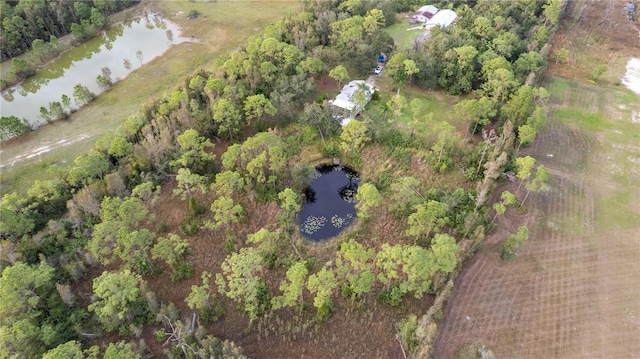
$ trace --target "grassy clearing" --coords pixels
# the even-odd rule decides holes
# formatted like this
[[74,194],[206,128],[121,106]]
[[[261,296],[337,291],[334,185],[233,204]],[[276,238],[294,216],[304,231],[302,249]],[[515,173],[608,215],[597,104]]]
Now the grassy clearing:
[[[247,3],[243,1],[230,1],[210,3],[194,3],[183,1],[150,1],[141,3],[140,8],[148,12],[158,12],[179,25],[182,31],[181,36],[194,38],[197,42],[185,43],[172,47],[162,56],[130,74],[126,79],[114,85],[111,90],[102,94],[93,102],[75,113],[66,122],[45,126],[23,139],[2,144],[2,174],[0,178],[0,194],[14,191],[24,192],[37,179],[41,180],[55,177],[56,170],[65,171],[72,165],[75,158],[87,152],[102,135],[117,128],[129,116],[136,113],[142,103],[161,96],[181,82],[184,77],[200,68],[207,68],[215,58],[244,44],[248,37],[259,32],[279,17],[297,7],[297,3],[288,1],[274,2],[251,2],[251,11],[246,11]],[[195,20],[187,20],[187,14],[192,8],[202,14]],[[29,158],[19,157],[27,154],[35,154]],[[48,152],[38,151],[47,148]],[[17,158],[14,165],[10,165]]]
[[386,32],[393,38],[395,42],[395,46],[397,50],[405,49],[413,46],[415,38],[421,34],[424,30],[406,30],[415,26],[413,25],[409,25],[407,19],[401,19],[396,23],[382,30]]

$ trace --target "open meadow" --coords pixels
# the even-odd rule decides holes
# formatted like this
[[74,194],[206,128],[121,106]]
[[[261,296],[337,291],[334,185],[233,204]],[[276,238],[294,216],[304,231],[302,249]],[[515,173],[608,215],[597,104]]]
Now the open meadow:
[[[623,2],[574,1],[564,25],[557,36],[554,47],[567,47],[570,55],[568,61],[552,65],[549,73],[541,84],[551,92],[549,124],[532,145],[520,154],[535,157],[537,164],[545,164],[551,175],[549,191],[532,195],[524,210],[509,209],[499,220],[499,230],[489,235],[482,249],[465,268],[459,277],[443,317],[434,356],[438,358],[455,358],[472,346],[486,346],[499,358],[637,358],[640,352],[640,192],[640,124],[637,119],[640,109],[640,97],[621,86],[619,82],[629,55],[638,54],[637,33],[624,21]],[[498,251],[500,242],[522,224],[529,227],[529,241],[521,257],[512,262],[501,261]],[[498,197],[503,190],[515,191],[519,182],[504,181],[493,194]],[[602,78],[593,79],[592,69],[607,65],[607,71]],[[591,26],[599,14],[608,14],[596,27]]]

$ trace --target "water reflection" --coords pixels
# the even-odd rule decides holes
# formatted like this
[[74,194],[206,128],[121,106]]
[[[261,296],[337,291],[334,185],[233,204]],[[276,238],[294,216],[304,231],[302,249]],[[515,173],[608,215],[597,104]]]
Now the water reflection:
[[[113,79],[122,79],[145,63],[162,54],[173,44],[178,44],[189,40],[179,37],[179,30],[176,25],[167,21],[156,15],[148,15],[142,19],[138,19],[113,28],[67,52],[53,63],[40,71],[20,85],[3,92],[1,102],[2,116],[14,116],[25,119],[33,126],[43,124],[44,120],[40,118],[39,107],[47,107],[50,102],[59,101],[63,94],[73,98],[73,87],[80,83],[96,94],[103,91],[96,82],[96,78],[101,72],[101,68],[107,67],[111,70]],[[172,33],[168,42],[168,32]],[[138,61],[130,61],[137,58]]]
[[304,190],[305,204],[300,213],[298,220],[300,230],[303,235],[315,241],[324,240],[335,236],[352,223],[355,216],[355,198],[360,180],[358,173],[344,166],[324,165],[317,167],[314,178],[309,186]]

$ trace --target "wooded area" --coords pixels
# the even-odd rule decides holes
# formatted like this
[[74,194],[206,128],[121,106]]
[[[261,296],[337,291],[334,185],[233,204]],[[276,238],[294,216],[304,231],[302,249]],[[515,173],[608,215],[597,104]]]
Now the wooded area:
[[[243,357],[239,346],[208,333],[225,312],[239,310],[247,318],[247,333],[260,332],[279,312],[297,322],[322,323],[339,308],[368,307],[374,301],[397,308],[410,297],[438,296],[478,245],[503,207],[486,205],[496,181],[504,172],[513,171],[527,190],[520,202],[523,206],[529,192],[542,190],[548,175],[545,168],[517,155],[520,146],[526,146],[545,123],[547,92],[530,80],[544,70],[549,49],[547,42],[559,19],[561,1],[516,1],[497,4],[490,0],[442,2],[460,14],[456,24],[446,29],[434,28],[427,42],[415,49],[393,48],[393,40],[382,28],[395,22],[397,12],[414,9],[413,1],[304,1],[301,10],[269,26],[261,35],[250,38],[242,49],[215,60],[209,70],[198,70],[160,99],[151,99],[121,127],[99,139],[91,152],[76,159],[74,168],[55,181],[36,181],[25,198],[11,192],[0,201],[1,265],[2,357],[141,357],[147,349],[134,339],[153,329],[158,343],[145,343],[149,347],[163,347],[168,357]],[[315,171],[312,164],[302,161],[304,150],[327,160],[337,156],[363,174],[357,194],[358,222],[336,241],[333,252],[320,254],[298,232],[295,219],[303,200],[301,193]],[[15,44],[73,30],[71,19],[90,21],[92,11],[118,11],[126,2],[98,1],[91,3],[3,2],[3,57],[26,50]],[[340,129],[318,95],[318,84],[342,66],[355,76],[367,76],[381,51],[390,55],[385,71],[392,82],[392,92],[375,95],[369,110]],[[413,86],[463,96],[453,108],[421,116],[418,103],[404,97]],[[429,352],[431,336],[421,336],[416,319],[401,321],[403,351],[410,355]],[[205,239],[224,251],[222,262],[205,268],[189,261]],[[189,281],[195,283],[180,303],[172,303],[153,285]],[[168,210],[157,205],[162,200],[181,211],[180,220],[161,216]],[[119,341],[98,348],[95,337],[108,334]],[[92,281],[90,297],[77,292],[86,281]],[[10,27],[24,15],[32,27]],[[404,113],[412,117],[407,127],[397,121]],[[527,235],[523,229],[512,238],[519,243]],[[388,223],[391,233],[374,231]],[[251,222],[257,218],[269,218],[268,224]],[[422,124],[429,124],[427,132],[415,131]],[[513,200],[503,198],[503,205],[516,205]]]

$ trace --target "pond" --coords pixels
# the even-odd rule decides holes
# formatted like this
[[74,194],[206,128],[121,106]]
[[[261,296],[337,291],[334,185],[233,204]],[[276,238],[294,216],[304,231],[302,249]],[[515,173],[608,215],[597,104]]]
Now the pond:
[[33,128],[46,123],[40,116],[40,106],[48,108],[50,102],[59,101],[64,93],[73,100],[73,89],[76,84],[82,84],[97,95],[103,91],[97,84],[96,79],[103,67],[108,67],[111,72],[111,77],[114,83],[124,78],[130,73],[156,57],[161,55],[173,45],[188,41],[189,39],[179,37],[179,27],[155,14],[150,15],[116,26],[104,32],[102,36],[98,36],[76,47],[26,80],[22,84],[3,91],[0,106],[3,116],[14,116],[25,119]]
[[319,165],[316,169],[314,178],[304,192],[305,203],[298,217],[298,225],[303,236],[315,241],[321,241],[334,237],[347,227],[352,224],[356,217],[355,197],[360,181],[359,174],[351,169],[341,165]]

